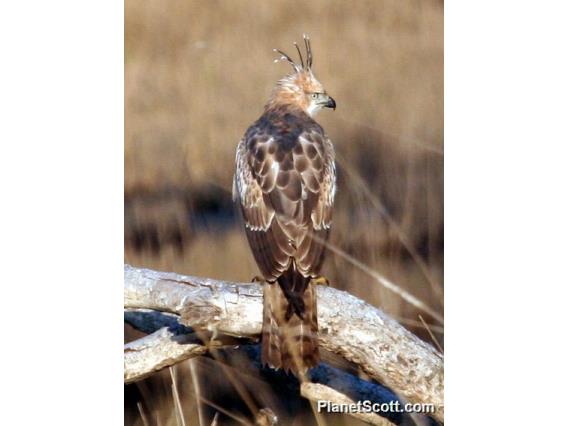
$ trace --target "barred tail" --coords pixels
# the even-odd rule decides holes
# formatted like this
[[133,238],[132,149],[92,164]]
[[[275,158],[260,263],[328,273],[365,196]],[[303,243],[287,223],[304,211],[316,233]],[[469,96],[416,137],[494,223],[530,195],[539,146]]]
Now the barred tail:
[[318,332],[316,294],[315,284],[310,283],[310,278],[303,277],[292,267],[279,278],[277,283],[264,283],[264,306],[262,336],[262,363],[274,368],[281,368],[287,371],[291,371],[298,377],[302,376],[308,369],[317,365],[320,359],[317,337]]

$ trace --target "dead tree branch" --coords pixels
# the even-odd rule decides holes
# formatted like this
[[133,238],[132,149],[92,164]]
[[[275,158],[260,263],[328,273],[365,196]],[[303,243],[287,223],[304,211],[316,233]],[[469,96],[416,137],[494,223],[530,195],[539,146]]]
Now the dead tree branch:
[[[378,309],[347,293],[328,287],[318,286],[318,303],[319,341],[322,348],[338,354],[361,367],[368,375],[392,389],[409,402],[434,404],[435,410],[433,417],[444,422],[443,399],[444,381],[443,356],[431,346],[421,340]],[[257,338],[261,332],[262,310],[262,287],[257,284],[228,282],[135,268],[125,264],[125,308],[149,309],[178,314],[183,325],[216,333],[240,337]],[[182,359],[192,356],[197,348],[186,348]],[[125,370],[130,367],[125,357]],[[159,337],[153,337],[155,342],[159,342]],[[167,358],[169,363],[174,357]]]
[[186,359],[201,355],[207,352],[207,348],[202,345],[189,342],[185,342],[167,328],[164,327],[147,336],[125,345],[124,348],[125,367],[125,375],[124,379],[125,383],[129,383],[140,380],[165,367],[173,365]]

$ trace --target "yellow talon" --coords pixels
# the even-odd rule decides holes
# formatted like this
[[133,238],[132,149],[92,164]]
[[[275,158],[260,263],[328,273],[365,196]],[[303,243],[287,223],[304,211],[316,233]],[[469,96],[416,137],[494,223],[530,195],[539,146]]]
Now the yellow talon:
[[328,286],[330,285],[330,281],[325,277],[320,275],[321,276],[319,276],[312,278],[311,282],[317,285],[323,285]]

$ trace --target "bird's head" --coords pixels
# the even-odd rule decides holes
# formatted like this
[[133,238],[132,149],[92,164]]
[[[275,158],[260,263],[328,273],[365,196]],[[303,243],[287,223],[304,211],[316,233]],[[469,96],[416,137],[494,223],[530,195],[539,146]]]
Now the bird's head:
[[313,57],[309,37],[304,35],[305,52],[306,56],[305,61],[300,48],[297,43],[294,43],[298,53],[300,61],[299,64],[295,62],[286,54],[278,49],[273,50],[282,56],[274,62],[284,61],[288,62],[293,68],[293,72],[278,81],[265,108],[267,109],[276,108],[284,106],[288,107],[299,108],[312,117],[323,108],[336,108],[335,100],[327,94],[323,86],[317,79],[313,73],[312,68]]

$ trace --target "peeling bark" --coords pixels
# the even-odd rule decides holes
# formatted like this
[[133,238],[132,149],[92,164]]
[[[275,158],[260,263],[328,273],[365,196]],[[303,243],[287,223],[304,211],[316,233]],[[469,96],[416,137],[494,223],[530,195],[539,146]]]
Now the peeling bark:
[[[370,376],[391,389],[410,403],[433,403],[437,412],[432,416],[443,423],[444,415],[443,404],[444,382],[443,356],[430,345],[422,341],[380,310],[345,292],[328,287],[318,286],[318,306],[319,342],[322,348],[335,353],[358,365]],[[125,308],[142,308],[174,313],[180,316],[182,324],[199,329],[205,329],[217,334],[224,334],[239,337],[258,338],[262,324],[262,289],[259,284],[235,283],[135,268],[125,264]],[[198,344],[199,348],[185,349],[184,355],[172,355],[166,362],[174,360],[176,356],[183,357],[194,356],[194,351],[207,350]],[[176,354],[182,350],[174,345],[172,352]],[[146,353],[151,354],[151,344]],[[155,337],[156,341],[164,341]]]

